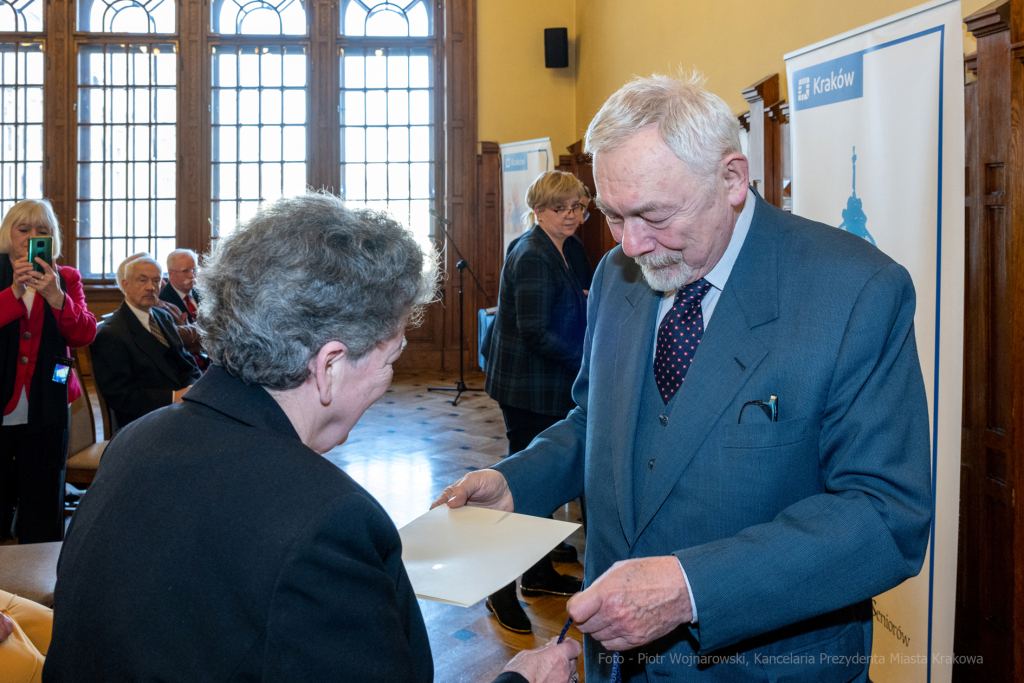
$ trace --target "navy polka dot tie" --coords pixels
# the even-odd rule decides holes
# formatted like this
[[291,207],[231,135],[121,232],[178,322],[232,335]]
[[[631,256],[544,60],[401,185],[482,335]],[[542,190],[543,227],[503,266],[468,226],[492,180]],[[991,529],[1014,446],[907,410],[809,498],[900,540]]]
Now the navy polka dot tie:
[[673,306],[664,317],[658,329],[657,344],[654,363],[654,373],[657,386],[665,405],[669,402],[684,381],[704,331],[701,302],[710,289],[712,285],[703,278],[684,287],[677,292]]

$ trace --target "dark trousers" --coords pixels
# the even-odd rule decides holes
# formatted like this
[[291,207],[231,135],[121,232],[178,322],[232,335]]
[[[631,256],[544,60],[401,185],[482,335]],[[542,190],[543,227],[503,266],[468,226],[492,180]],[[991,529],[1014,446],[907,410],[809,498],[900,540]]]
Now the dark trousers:
[[0,510],[6,510],[16,504],[18,509],[15,530],[20,544],[59,541],[63,540],[64,526],[64,483],[68,435],[66,423],[41,427],[22,425],[0,427]]
[[[527,448],[530,444],[539,434],[564,418],[545,415],[527,410],[500,404],[506,426],[506,433],[509,443],[509,456],[513,455]],[[529,575],[536,573],[543,575],[546,571],[555,572],[550,556],[546,555],[525,573]],[[515,581],[501,589],[499,593],[503,591],[515,594]]]
[[500,404],[506,426],[506,432],[509,443],[509,455],[513,455],[527,448],[536,436],[562,419],[561,417],[555,417],[505,405]]

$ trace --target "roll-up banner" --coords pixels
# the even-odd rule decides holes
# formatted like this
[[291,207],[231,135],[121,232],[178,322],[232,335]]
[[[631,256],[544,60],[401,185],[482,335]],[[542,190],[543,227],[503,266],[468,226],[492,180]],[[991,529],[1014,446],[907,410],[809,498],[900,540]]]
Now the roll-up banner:
[[953,660],[973,653],[953,653],[957,549],[962,386],[964,247],[964,125],[961,2],[941,0],[923,5],[786,55],[791,117],[793,213],[850,231],[875,245],[910,271],[917,293],[915,331],[929,405],[935,511],[928,553],[920,574],[874,599],[873,644],[869,678],[877,683],[950,682]]
[[501,144],[503,196],[503,218],[504,232],[503,255],[511,241],[529,228],[522,225],[522,219],[528,210],[525,200],[526,193],[532,183],[540,174],[554,169],[554,160],[549,137],[513,143]]

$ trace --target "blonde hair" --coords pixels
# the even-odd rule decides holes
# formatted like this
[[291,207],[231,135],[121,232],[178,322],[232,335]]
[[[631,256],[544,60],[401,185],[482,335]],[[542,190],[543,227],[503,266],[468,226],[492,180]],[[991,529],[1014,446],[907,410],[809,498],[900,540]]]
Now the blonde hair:
[[12,244],[11,233],[15,225],[29,221],[39,221],[45,224],[49,228],[53,241],[52,257],[56,259],[60,256],[62,247],[60,226],[49,199],[26,199],[18,202],[8,211],[0,225],[0,253],[9,254]]
[[738,118],[721,98],[705,89],[705,78],[697,71],[678,78],[657,74],[644,78],[637,78],[624,85],[607,100],[590,124],[585,136],[585,151],[590,154],[615,149],[641,129],[652,124],[657,124],[660,138],[698,180],[711,184],[716,176],[718,163],[728,154],[741,152]]
[[570,199],[581,199],[589,196],[585,187],[579,179],[570,173],[555,170],[546,172],[537,177],[531,185],[526,194],[526,203],[529,209],[522,219],[523,226],[528,229],[537,224],[536,209],[553,206],[560,202]]

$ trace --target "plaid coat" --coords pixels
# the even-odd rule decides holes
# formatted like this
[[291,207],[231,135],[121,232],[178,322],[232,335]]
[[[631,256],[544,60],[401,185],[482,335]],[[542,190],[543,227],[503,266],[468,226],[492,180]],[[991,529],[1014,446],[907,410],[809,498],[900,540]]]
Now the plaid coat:
[[501,404],[552,416],[563,417],[575,406],[569,393],[581,365],[583,340],[586,329],[586,298],[583,291],[589,288],[593,271],[588,261],[581,241],[573,235],[563,243],[564,261],[552,240],[536,225],[512,246],[502,270],[498,305],[491,342],[486,385],[487,393]]

